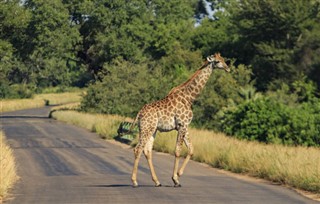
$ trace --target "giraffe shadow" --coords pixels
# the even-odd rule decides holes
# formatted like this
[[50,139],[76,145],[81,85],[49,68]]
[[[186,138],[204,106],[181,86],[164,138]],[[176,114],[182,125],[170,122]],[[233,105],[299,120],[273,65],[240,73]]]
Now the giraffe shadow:
[[127,187],[131,187],[131,185],[123,184],[112,184],[110,185],[89,185],[88,187],[103,188],[114,188]]
[[171,187],[173,188],[174,186],[167,185],[163,185],[160,187],[156,187],[153,185],[140,185],[137,187],[133,187],[132,185],[124,184],[112,184],[108,185],[90,185],[87,187],[98,188],[123,188],[127,187],[134,188],[156,188],[167,187]]

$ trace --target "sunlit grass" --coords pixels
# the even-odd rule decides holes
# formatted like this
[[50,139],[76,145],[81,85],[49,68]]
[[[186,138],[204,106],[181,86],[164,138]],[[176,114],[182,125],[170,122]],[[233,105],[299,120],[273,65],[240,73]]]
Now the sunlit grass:
[[44,100],[34,99],[6,99],[0,101],[0,112],[5,112],[19,110],[32,108],[36,108],[44,106],[46,104]]
[[[220,133],[216,133],[211,131],[191,129],[190,136],[195,149],[193,157],[194,160],[206,163],[214,167],[220,168],[237,173],[242,173],[248,175],[265,179],[297,188],[318,193],[320,193],[320,149],[316,148],[298,147],[289,147],[278,145],[269,145],[253,142],[242,141],[232,138]],[[175,146],[176,136],[175,132],[158,134],[154,144],[155,149],[173,154]],[[183,153],[186,154],[185,148]]]
[[63,93],[57,93],[41,94],[35,95],[34,99],[37,100],[44,100],[47,104],[45,105],[54,105],[71,103],[78,102],[82,99],[82,97],[84,94],[84,92],[67,92]]
[[7,144],[6,145],[4,133],[0,130],[0,203],[2,203],[3,198],[7,195],[8,191],[17,180],[18,178],[16,173],[16,169],[15,158],[14,160],[12,149],[11,150]]
[[31,108],[35,108],[42,107],[46,105],[53,105],[69,103],[78,102],[81,100],[83,93],[81,92],[68,92],[64,93],[59,93],[43,94],[39,94],[35,95],[32,99],[10,99],[1,100],[0,103],[0,112],[5,112],[19,110]]

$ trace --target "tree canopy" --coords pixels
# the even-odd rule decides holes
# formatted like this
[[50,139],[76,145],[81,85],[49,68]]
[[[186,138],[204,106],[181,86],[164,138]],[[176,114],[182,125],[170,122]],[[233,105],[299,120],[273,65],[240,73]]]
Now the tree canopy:
[[[145,103],[161,98],[172,88],[182,82],[201,65],[201,61],[208,55],[219,52],[228,60],[234,71],[228,76],[218,73],[209,81],[206,88],[195,105],[195,124],[204,127],[223,130],[220,120],[238,107],[247,107],[242,104],[261,96],[270,97],[282,104],[293,107],[307,103],[315,103],[320,96],[320,2],[316,0],[286,0],[282,1],[262,0],[130,0],[15,0],[0,1],[0,98],[25,97],[31,96],[30,92],[40,92],[44,87],[60,86],[64,87],[71,86],[89,87],[88,96],[83,103],[83,109],[92,111],[132,115]],[[262,99],[262,103],[274,104]]]
[[101,79],[109,72],[104,68],[109,63],[119,58],[138,64],[150,60],[157,60],[175,54],[178,49],[190,51],[201,51],[202,57],[218,50],[225,56],[236,59],[236,64],[252,65],[253,77],[257,80],[256,87],[260,90],[266,91],[271,86],[278,83],[292,83],[303,75],[319,85],[319,66],[320,4],[317,0],[309,1],[295,1],[291,0],[281,1],[255,0],[221,0],[217,1],[193,0],[179,0],[169,1],[161,0],[149,1],[135,0],[131,1],[123,0],[114,1],[106,0],[54,0],[50,1],[38,0],[8,0],[0,2],[0,48],[2,79],[11,84],[19,83],[32,84],[39,86],[71,85],[83,80],[82,84],[86,83],[89,74],[93,80]]

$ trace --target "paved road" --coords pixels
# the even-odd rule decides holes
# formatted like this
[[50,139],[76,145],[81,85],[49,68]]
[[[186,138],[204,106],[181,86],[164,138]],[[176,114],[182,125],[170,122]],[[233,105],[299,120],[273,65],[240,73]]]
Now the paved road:
[[154,158],[154,164],[160,180],[164,186],[159,188],[153,187],[146,161],[142,157],[138,176],[140,188],[131,188],[130,174],[132,167],[133,158],[132,149],[124,148],[102,140],[96,135],[78,127],[72,126],[47,118],[50,108],[41,108],[1,114],[1,122],[9,143],[14,150],[18,166],[18,173],[21,179],[12,191],[12,199],[5,202],[11,204],[57,204],[72,203],[76,204],[85,203],[95,204],[102,203],[226,203],[291,203],[319,203],[300,196],[293,191],[280,186],[251,182],[237,179],[220,173],[213,169],[192,161],[187,167],[184,176],[180,179],[182,188],[174,188],[171,179],[174,157],[155,153]]

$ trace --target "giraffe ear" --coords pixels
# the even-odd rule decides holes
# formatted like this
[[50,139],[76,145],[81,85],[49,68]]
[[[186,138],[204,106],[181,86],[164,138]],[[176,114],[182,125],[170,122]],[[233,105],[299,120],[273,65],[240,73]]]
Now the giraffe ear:
[[218,52],[213,55],[216,57],[221,57],[220,53]]

